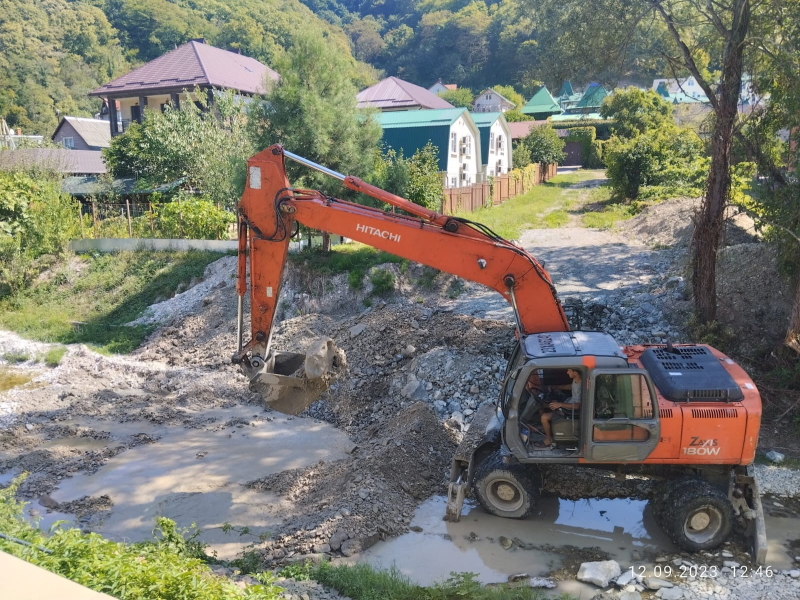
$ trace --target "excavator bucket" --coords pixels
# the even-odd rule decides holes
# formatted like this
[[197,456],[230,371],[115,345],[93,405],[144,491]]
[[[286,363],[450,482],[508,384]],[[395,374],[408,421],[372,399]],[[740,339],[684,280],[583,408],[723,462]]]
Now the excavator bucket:
[[305,353],[281,352],[274,353],[261,370],[251,377],[249,389],[260,394],[268,406],[276,411],[292,415],[300,413],[307,408],[327,390],[331,382],[338,378],[345,365],[344,354],[330,338],[316,338],[308,344]]

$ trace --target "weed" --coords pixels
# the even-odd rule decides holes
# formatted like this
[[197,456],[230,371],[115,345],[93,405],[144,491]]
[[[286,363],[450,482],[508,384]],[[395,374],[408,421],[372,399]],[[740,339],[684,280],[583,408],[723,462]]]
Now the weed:
[[372,299],[368,297],[363,299],[363,305],[367,307],[371,307],[373,304]]
[[29,360],[30,356],[23,352],[17,351],[13,351],[2,354],[2,358],[7,362],[13,364],[17,364],[25,362]]
[[260,571],[263,571],[264,565],[263,557],[259,551],[255,549],[244,550],[239,558],[232,560],[229,564],[243,573],[246,574],[256,573]]
[[216,253],[194,251],[184,252],[166,252],[139,251],[107,254],[94,254],[82,258],[85,267],[71,277],[41,282],[0,301],[0,325],[32,339],[51,342],[87,344],[104,353],[125,353],[136,349],[153,328],[145,325],[130,326],[126,324],[139,317],[156,298],[169,298],[180,285],[201,278],[207,265],[220,257]]
[[542,223],[545,228],[557,228],[566,225],[569,221],[569,216],[566,210],[560,209],[551,212],[544,216]]
[[394,289],[395,279],[394,275],[389,270],[375,269],[370,275],[370,281],[373,287],[372,290],[371,295],[381,295],[393,290]]
[[47,351],[43,358],[44,363],[49,367],[54,368],[59,365],[61,360],[65,354],[67,350],[67,348],[63,346],[58,346]]
[[363,288],[363,281],[365,273],[363,269],[359,268],[354,268],[348,275],[348,283],[350,288],[356,290]]
[[[386,263],[402,263],[408,261],[395,255],[372,248],[363,244],[354,243],[335,245],[330,252],[325,253],[316,248],[289,255],[289,260],[305,269],[324,274],[332,275],[344,273],[350,273],[349,282],[354,289],[360,289],[364,274],[372,267]],[[360,277],[351,275],[355,271],[360,273]],[[358,285],[354,285],[354,277],[358,277]]]
[[483,223],[501,236],[510,239],[517,239],[524,229],[544,227],[557,227],[566,224],[569,219],[565,219],[567,205],[571,206],[578,191],[569,188],[579,182],[596,178],[598,174],[594,171],[577,171],[579,172],[556,176],[546,183],[533,187],[530,191],[509,200],[498,206],[483,208],[471,213],[459,213],[454,215]]
[[457,298],[464,290],[464,282],[459,279],[453,279],[449,285],[446,294],[448,298],[453,299]]
[[285,566],[281,569],[280,574],[282,577],[289,578],[300,581],[306,581],[311,579],[314,571],[314,564],[307,560],[302,563],[296,563]]
[[619,221],[631,218],[635,214],[633,210],[630,206],[623,204],[613,204],[605,207],[603,210],[595,212],[588,212],[582,215],[582,223],[585,227],[605,230],[613,228]]
[[736,335],[731,329],[716,321],[709,323],[701,323],[694,314],[689,320],[687,325],[692,339],[699,343],[707,344],[717,348],[725,352],[734,347],[737,339]]
[[426,289],[432,289],[436,278],[440,272],[436,269],[430,267],[424,266],[421,276],[417,280],[417,285]]

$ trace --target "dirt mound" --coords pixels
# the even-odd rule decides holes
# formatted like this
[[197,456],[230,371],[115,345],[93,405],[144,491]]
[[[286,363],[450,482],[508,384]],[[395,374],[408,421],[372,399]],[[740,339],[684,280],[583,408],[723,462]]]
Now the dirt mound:
[[776,249],[768,244],[751,243],[723,248],[718,255],[717,283],[718,303],[718,319],[733,332],[738,351],[745,355],[759,355],[770,351],[783,342],[793,301],[793,291],[791,285],[778,271],[778,261]]
[[273,541],[267,543],[263,553],[268,563],[279,562],[296,554],[339,551],[348,556],[368,547],[380,539],[406,532],[418,501],[436,493],[443,493],[449,473],[450,458],[455,447],[454,438],[440,424],[431,409],[422,403],[414,403],[373,429],[370,436],[356,448],[351,459],[332,462],[322,462],[304,469],[283,472],[248,484],[252,488],[280,495],[291,504],[289,519],[273,534]]
[[[622,224],[621,228],[622,232],[650,246],[665,247],[685,247],[689,245],[694,228],[693,218],[700,205],[700,199],[686,198],[674,198],[648,207],[640,214]],[[738,211],[734,206],[726,211],[725,245],[732,245],[757,241],[756,239],[753,220]]]

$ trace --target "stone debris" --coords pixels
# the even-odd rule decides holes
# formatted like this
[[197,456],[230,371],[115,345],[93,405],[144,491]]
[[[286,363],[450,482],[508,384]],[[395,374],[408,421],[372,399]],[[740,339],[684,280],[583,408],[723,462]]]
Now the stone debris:
[[599,587],[606,587],[610,581],[622,574],[619,562],[612,560],[603,561],[585,562],[581,564],[577,574],[577,579],[580,581],[591,583]]
[[774,463],[779,464],[784,461],[785,455],[781,453],[774,450],[769,451],[765,454],[767,458]]

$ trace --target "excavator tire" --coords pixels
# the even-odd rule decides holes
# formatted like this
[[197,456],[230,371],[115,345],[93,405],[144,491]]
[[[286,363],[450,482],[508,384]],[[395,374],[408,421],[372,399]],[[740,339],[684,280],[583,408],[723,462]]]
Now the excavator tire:
[[535,468],[520,464],[505,464],[499,450],[485,457],[476,472],[473,485],[473,494],[487,512],[500,517],[521,519],[530,516],[539,499],[541,487],[540,482],[541,478]]
[[666,507],[664,516],[665,530],[679,548],[691,552],[715,549],[730,537],[734,517],[732,505],[726,493],[703,480],[696,485],[683,486],[670,493],[671,505]]
[[666,517],[668,510],[674,503],[675,494],[681,490],[704,485],[705,482],[700,477],[683,477],[679,479],[666,479],[658,483],[655,488],[652,500],[653,514],[656,522],[663,530],[667,531],[667,526]]

